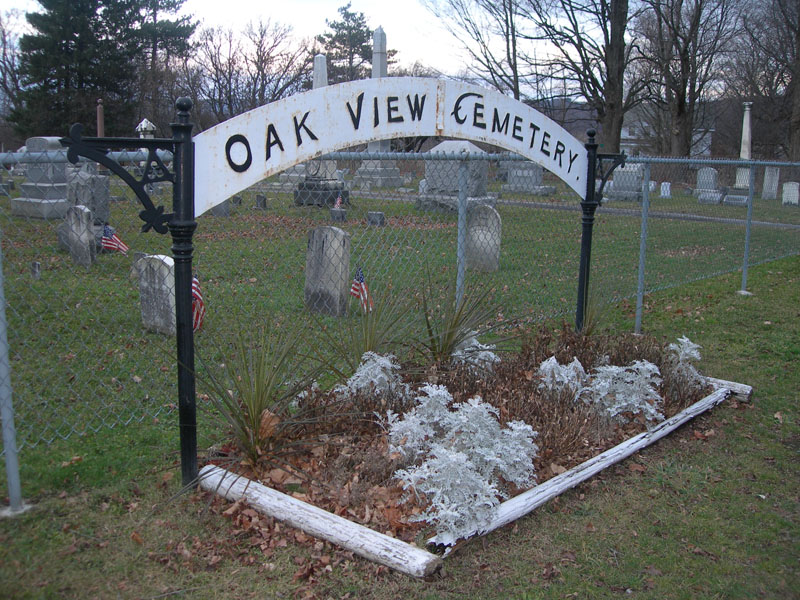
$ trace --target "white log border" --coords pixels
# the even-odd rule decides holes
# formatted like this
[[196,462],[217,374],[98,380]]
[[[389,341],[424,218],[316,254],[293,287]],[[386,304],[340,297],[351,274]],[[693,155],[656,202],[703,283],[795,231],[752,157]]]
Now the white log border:
[[688,421],[725,400],[732,392],[726,388],[719,388],[701,400],[667,420],[660,423],[652,429],[637,435],[591,459],[523,493],[500,504],[495,517],[482,534],[488,533],[516,520],[569,489],[588,479],[607,467],[619,462],[670,433]]
[[[200,471],[199,486],[233,501],[244,499],[259,512],[280,520],[315,537],[329,541],[370,560],[415,577],[426,577],[441,568],[442,558],[410,544],[383,534],[213,465],[208,465]],[[526,515],[549,500],[667,435],[688,421],[719,404],[732,394],[739,400],[748,401],[753,388],[742,384],[707,378],[717,389],[703,399],[654,427],[559,475],[499,505],[496,516],[481,535],[491,532]]]
[[420,578],[433,574],[441,567],[441,557],[402,541],[378,532],[334,514],[215,466],[210,464],[200,471],[199,487],[215,492],[232,501],[244,498],[250,506],[262,513],[280,520],[315,537],[329,541],[368,559],[412,576]]

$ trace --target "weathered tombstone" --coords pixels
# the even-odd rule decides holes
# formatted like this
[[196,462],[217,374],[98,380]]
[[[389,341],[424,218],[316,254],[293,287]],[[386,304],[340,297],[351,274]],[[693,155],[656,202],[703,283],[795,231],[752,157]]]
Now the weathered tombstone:
[[632,201],[642,201],[642,189],[644,178],[644,167],[639,163],[616,168],[613,174],[612,188],[604,194],[609,200]]
[[671,182],[662,182],[660,189],[660,198],[671,198]]
[[226,201],[212,207],[209,212],[212,216],[219,217],[230,217],[230,206],[231,204],[229,199],[224,200]]
[[263,195],[258,194],[255,198],[255,207],[256,209],[265,210],[267,207],[267,200],[265,196]]
[[96,260],[96,245],[91,212],[88,208],[79,205],[71,207],[67,210],[65,221],[66,241],[72,261],[81,266],[89,267]]
[[467,267],[476,271],[489,272],[497,271],[499,267],[500,248],[502,228],[500,214],[492,207],[479,205],[471,209],[468,214],[465,253]]
[[33,279],[37,280],[41,278],[41,263],[38,261],[33,261],[31,264],[31,275]]
[[109,180],[108,176],[92,174],[86,171],[78,170],[71,175],[67,184],[67,199],[71,205],[84,205],[92,212],[93,222],[98,223],[107,223],[110,219],[110,201]]
[[698,198],[699,202],[705,204],[718,204],[722,202],[724,196],[723,192],[718,189],[718,174],[717,170],[711,167],[704,167],[697,170],[697,185],[692,194]]
[[330,210],[330,217],[333,222],[346,222],[346,210],[342,208],[338,208],[332,207]]
[[[423,210],[439,210],[458,211],[459,171],[461,167],[459,161],[430,159],[425,161],[425,179],[424,192],[419,195],[416,201],[416,208]],[[497,200],[496,195],[487,194],[488,176],[488,161],[482,160],[467,160],[466,195],[467,210],[478,205],[494,206]],[[456,140],[449,140],[440,143],[431,150],[432,155],[439,152],[452,153],[486,154],[471,142]]]
[[[66,215],[70,204],[67,198],[67,182],[64,162],[37,162],[26,165],[25,171],[27,179],[20,187],[20,198],[11,198],[11,209],[12,215],[46,219],[63,219]],[[63,150],[58,137],[31,137],[26,142],[26,152],[31,153],[40,153],[59,150]]]
[[[397,187],[403,185],[403,180],[395,160],[364,160],[353,176],[353,186],[362,187],[368,184],[372,187]],[[382,28],[378,27],[373,33],[372,79],[386,77],[388,73],[387,49],[386,36]],[[389,139],[368,142],[367,152],[391,152],[391,145]]]
[[176,330],[175,315],[174,262],[171,257],[164,255],[148,255],[136,261],[134,267],[138,275],[138,284],[140,295],[140,304],[142,324],[146,330],[173,336]]
[[382,227],[386,225],[385,216],[383,212],[373,211],[367,211],[367,226],[375,226]]
[[555,186],[543,186],[543,167],[531,161],[518,162],[514,161],[507,165],[506,174],[506,179],[507,183],[503,184],[501,189],[505,193],[522,193],[530,195],[549,195],[555,193]]
[[[751,142],[752,138],[751,129],[751,112],[752,102],[743,102],[743,120],[740,150],[740,160],[751,160]],[[739,194],[735,193],[731,195],[745,196],[745,205],[749,187],[750,169],[747,167],[739,167],[736,171],[736,176],[734,186],[734,190],[738,190]]]
[[786,182],[783,184],[782,197],[782,205],[792,205],[797,206],[800,202],[800,183],[796,182]]
[[350,288],[350,235],[340,229],[332,226],[320,226],[309,233],[306,261],[304,295],[305,304],[311,311],[337,316],[346,315]]
[[776,200],[780,175],[780,167],[766,166],[764,173],[764,178],[761,196],[763,200]]

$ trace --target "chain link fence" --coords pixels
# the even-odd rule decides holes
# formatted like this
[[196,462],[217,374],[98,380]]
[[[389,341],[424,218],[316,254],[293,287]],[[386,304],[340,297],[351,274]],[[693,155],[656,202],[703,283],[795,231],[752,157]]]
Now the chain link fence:
[[[195,337],[199,366],[221,362],[236,335],[259,326],[300,326],[310,331],[303,342],[314,349],[314,329],[360,312],[354,281],[360,272],[375,302],[394,294],[412,300],[424,287],[444,297],[490,288],[496,322],[530,324],[553,317],[574,318],[582,216],[578,197],[553,175],[530,162],[491,150],[435,154],[337,153],[281,173],[229,199],[196,220],[194,267],[206,308],[204,324]],[[29,148],[25,153],[1,155],[0,227],[10,369],[19,448],[31,447],[172,412],[177,398],[170,236],[141,231],[140,206],[132,192],[117,178],[90,164],[68,165],[65,151]],[[800,209],[798,201],[799,164],[635,158],[612,176],[595,222],[589,303],[641,298],[645,293],[797,253],[800,249]],[[152,191],[155,204],[171,208],[170,185],[157,184]],[[115,157],[134,173],[144,157],[121,153]]]

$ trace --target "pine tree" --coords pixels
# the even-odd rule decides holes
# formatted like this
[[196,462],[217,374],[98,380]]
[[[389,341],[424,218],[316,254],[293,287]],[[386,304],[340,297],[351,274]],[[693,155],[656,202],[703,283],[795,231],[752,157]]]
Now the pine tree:
[[372,52],[372,33],[367,25],[364,13],[350,11],[351,3],[337,9],[342,19],[338,21],[326,20],[326,25],[333,31],[317,36],[317,41],[322,44],[328,59],[328,73],[329,83],[333,84],[362,79],[370,76]]
[[97,99],[103,98],[105,110],[105,135],[131,135],[134,127],[142,70],[156,64],[160,53],[180,52],[188,50],[188,39],[195,27],[186,19],[171,21],[159,19],[159,13],[171,13],[178,9],[184,0],[39,0],[41,12],[27,13],[26,18],[33,32],[20,38],[21,70],[24,88],[21,94],[21,103],[9,117],[22,135],[64,135],[72,123],[79,122],[85,125],[88,134],[94,132]]

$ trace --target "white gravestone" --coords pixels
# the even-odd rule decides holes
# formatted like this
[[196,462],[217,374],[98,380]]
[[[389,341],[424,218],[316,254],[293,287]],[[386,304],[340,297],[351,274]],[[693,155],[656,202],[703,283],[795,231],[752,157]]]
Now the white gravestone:
[[782,197],[782,205],[792,205],[797,206],[800,201],[800,183],[796,182],[786,182],[783,184]]
[[530,161],[520,162],[515,161],[509,164],[507,168],[507,182],[501,188],[504,193],[522,193],[532,195],[549,195],[555,193],[555,186],[543,186],[543,167]]
[[336,316],[346,315],[351,284],[350,263],[350,235],[337,227],[329,226],[321,226],[311,231],[309,235],[306,259],[304,297],[306,306],[312,311]]
[[671,198],[671,182],[662,182],[660,188],[660,197],[666,199]]
[[[67,198],[67,184],[65,162],[38,162],[27,164],[25,170],[27,181],[20,185],[20,197],[11,199],[11,211],[13,215],[45,219],[64,219],[71,204]],[[58,137],[31,137],[26,142],[26,152],[31,153],[39,153],[63,150]]]
[[642,189],[644,178],[644,165],[636,164],[616,168],[613,173],[612,185],[610,190],[604,194],[610,200],[633,201],[642,201]]
[[146,330],[168,335],[174,335],[176,331],[175,310],[174,262],[171,257],[164,255],[148,255],[136,261],[134,269],[138,274],[138,282],[142,323]]
[[72,175],[67,184],[67,199],[71,205],[84,205],[92,212],[93,222],[98,223],[108,223],[110,219],[110,192],[108,176],[92,174],[83,170],[79,170]]
[[66,241],[71,258],[78,265],[89,267],[96,260],[95,236],[92,221],[92,212],[84,206],[73,206],[68,209],[65,220]]
[[[360,187],[397,187],[403,185],[403,180],[395,160],[365,160],[354,174],[353,185]],[[386,36],[381,26],[373,32],[372,79],[387,77],[388,72],[388,65]],[[391,152],[391,144],[389,140],[376,140],[368,143],[367,152]]]
[[723,194],[718,187],[718,174],[717,170],[711,167],[703,167],[698,170],[697,175],[697,185],[693,193],[700,203],[709,204],[718,204],[722,202],[723,198]]
[[485,272],[493,272],[498,270],[499,264],[502,225],[499,213],[493,207],[479,205],[472,208],[468,214],[465,253],[467,267],[473,270]]
[[780,175],[780,167],[766,166],[764,173],[764,178],[761,198],[764,200],[776,200]]

